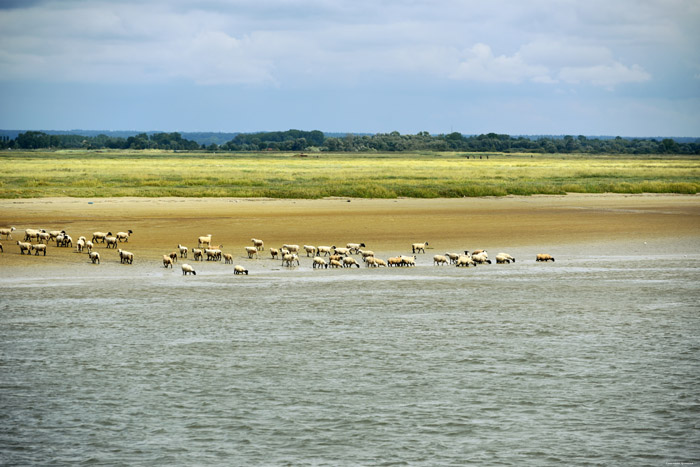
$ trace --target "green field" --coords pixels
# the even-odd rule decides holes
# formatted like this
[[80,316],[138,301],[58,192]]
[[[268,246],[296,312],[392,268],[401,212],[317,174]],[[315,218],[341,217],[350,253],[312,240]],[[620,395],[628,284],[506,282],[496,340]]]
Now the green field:
[[0,154],[0,198],[21,198],[57,196],[87,197],[130,196],[315,198],[332,197],[390,198],[405,197],[425,198],[578,193],[672,193],[695,194],[700,188],[700,158],[691,156],[655,156],[554,154],[550,155],[534,154],[392,153],[387,154],[341,153],[314,153],[302,158],[297,154],[273,153],[250,154],[230,153],[219,154],[146,151],[48,151],[36,152],[4,151]]

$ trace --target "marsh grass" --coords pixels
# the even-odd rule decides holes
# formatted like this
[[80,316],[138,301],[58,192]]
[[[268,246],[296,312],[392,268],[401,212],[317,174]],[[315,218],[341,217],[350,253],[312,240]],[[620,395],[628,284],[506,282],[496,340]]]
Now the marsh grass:
[[700,186],[700,159],[691,157],[551,155],[509,154],[484,154],[482,159],[467,158],[458,153],[322,154],[306,158],[298,158],[291,154],[196,154],[164,152],[100,152],[77,151],[73,152],[0,152],[0,198],[60,196],[86,197],[131,196],[316,198],[331,197],[386,198],[407,197],[422,198],[491,196],[577,193],[673,193],[696,194]]

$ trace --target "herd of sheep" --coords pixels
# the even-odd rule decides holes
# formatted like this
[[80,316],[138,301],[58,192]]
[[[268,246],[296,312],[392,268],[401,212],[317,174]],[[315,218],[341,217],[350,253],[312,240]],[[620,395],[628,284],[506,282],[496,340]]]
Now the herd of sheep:
[[[343,268],[360,267],[360,261],[368,267],[411,267],[416,265],[416,254],[425,253],[428,242],[411,244],[412,256],[402,255],[391,257],[385,260],[376,257],[374,252],[367,249],[365,243],[348,243],[345,247],[286,244],[279,248],[269,248],[268,253],[272,259],[281,260],[282,266],[291,267],[300,265],[299,255],[303,252],[312,259],[312,268]],[[134,254],[118,247],[122,243],[127,243],[134,231],[118,232],[94,232],[90,240],[83,236],[79,237],[74,245],[72,237],[63,230],[26,229],[23,241],[16,241],[21,254],[46,254],[49,243],[54,241],[57,247],[75,247],[78,253],[86,252],[92,264],[100,264],[100,253],[94,250],[97,243],[117,251],[121,264],[133,264]],[[224,260],[226,264],[233,264],[233,255],[222,251],[223,245],[212,245],[212,235],[208,234],[197,238],[197,248],[192,248],[179,244],[176,251],[163,255],[162,261],[163,267],[172,269],[178,258],[188,258],[189,253],[194,261],[219,261]],[[458,267],[466,267],[492,263],[486,250],[476,250],[433,256],[433,265],[454,265]],[[252,246],[245,247],[245,253],[249,259],[258,259],[261,251],[265,250],[264,241],[252,237]],[[507,253],[500,253],[494,257],[497,264],[515,263],[515,258]],[[0,238],[11,239],[16,227],[0,228]],[[189,264],[181,264],[182,275],[197,275],[194,267]],[[536,262],[556,261],[550,254],[537,254]],[[248,274],[248,270],[240,265],[234,265],[234,274]],[[0,252],[4,252],[2,243],[0,243]],[[359,256],[359,260],[353,256]]]

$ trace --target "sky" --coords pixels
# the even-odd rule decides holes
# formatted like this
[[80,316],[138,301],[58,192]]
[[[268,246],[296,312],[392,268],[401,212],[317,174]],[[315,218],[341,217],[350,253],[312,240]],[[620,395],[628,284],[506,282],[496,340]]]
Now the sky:
[[95,0],[0,0],[0,128],[31,130],[114,130],[246,132],[295,129],[364,133],[494,133],[546,135],[700,136],[700,0],[351,0]]

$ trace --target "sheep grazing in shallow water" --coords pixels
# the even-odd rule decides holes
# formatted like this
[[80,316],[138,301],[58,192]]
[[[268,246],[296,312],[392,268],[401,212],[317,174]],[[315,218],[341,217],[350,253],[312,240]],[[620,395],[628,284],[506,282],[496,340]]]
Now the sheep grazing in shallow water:
[[446,252],[445,255],[450,261],[450,264],[452,264],[456,263],[460,256],[460,254]]
[[401,262],[401,257],[389,257],[387,261],[388,267],[392,267],[401,266],[402,260]]
[[427,241],[423,243],[416,243],[412,244],[412,251],[414,254],[420,252],[425,253],[425,250],[428,245]]
[[244,268],[244,267],[240,265],[236,265],[234,268],[234,274],[236,275],[243,274],[248,275],[248,270]]
[[172,252],[168,255],[173,262],[174,263],[178,262],[177,261],[178,256],[176,252]]
[[193,267],[188,264],[183,264],[182,263],[181,268],[184,276],[185,275],[189,274],[196,275],[196,272],[193,268]]
[[297,254],[287,253],[282,258],[282,265],[285,266],[291,267],[294,265],[294,261],[298,267],[300,265],[298,256]]
[[506,263],[515,262],[515,258],[510,255],[506,253],[499,253],[496,257],[496,261],[498,264],[502,264]]
[[387,263],[383,260],[372,256],[367,258],[366,259],[366,263],[367,267],[387,267]]
[[313,258],[313,262],[312,266],[314,269],[319,268],[328,268],[328,264],[324,259],[319,256],[317,256]]
[[358,268],[360,267],[359,263],[355,260],[355,258],[347,256],[349,257],[343,257],[343,267],[350,267],[355,266]]
[[247,254],[249,259],[254,257],[258,258],[258,251],[256,247],[251,247],[249,246],[244,248]]
[[89,257],[93,264],[100,264],[100,254],[97,252],[90,252],[89,255]]
[[475,263],[469,255],[461,255],[456,262],[456,267],[468,267],[472,265],[476,267],[477,264]]
[[12,235],[10,234],[17,228],[13,227],[8,227],[10,228],[4,228],[0,229],[0,238],[4,235],[6,240],[12,239]]
[[446,265],[450,262],[449,261],[447,257],[443,255],[434,255],[433,259],[434,263],[434,265]]
[[338,255],[347,256],[351,254],[351,252],[349,248],[345,248],[333,246],[331,247],[334,253],[334,255]]
[[263,240],[252,238],[251,241],[252,242],[254,247],[258,250],[264,250],[264,244]]
[[371,257],[374,257],[375,255],[374,251],[368,250],[360,250],[358,251],[362,258],[362,260],[366,262],[367,259]]
[[187,258],[188,251],[188,247],[178,244],[178,249],[181,258]]
[[400,257],[401,261],[401,266],[412,267],[416,266],[416,258],[414,255],[413,257],[401,255],[403,256]]
[[481,252],[483,253],[476,254],[472,254],[471,257],[474,262],[478,264],[491,264],[491,260],[489,260],[486,254],[486,252]]
[[320,256],[322,252],[325,255],[323,256],[327,256],[331,255],[332,246],[318,246],[317,249],[317,254]]
[[173,261],[170,257],[169,255],[163,255],[163,260],[162,258],[163,264],[163,266],[166,268],[170,267],[172,270],[173,266]]
[[355,253],[355,254],[359,253],[360,248],[364,248],[366,247],[365,243],[347,243],[346,248]]
[[343,266],[343,264],[338,260],[331,259],[329,262],[329,267],[334,268],[339,268]]
[[537,262],[545,262],[550,261],[554,262],[556,260],[549,254],[537,254],[536,259]]

